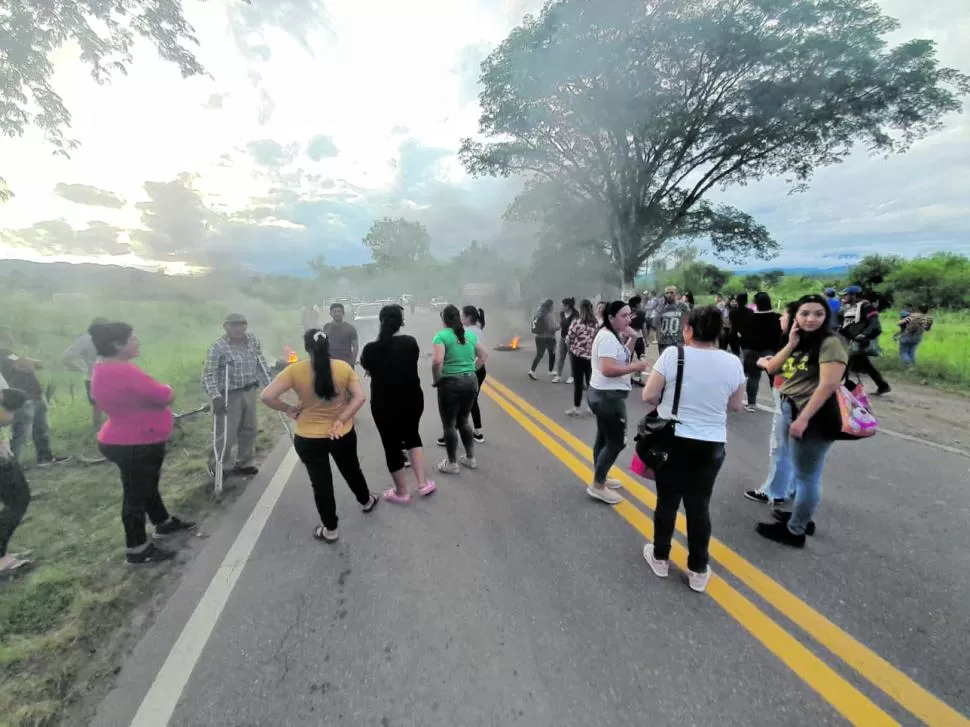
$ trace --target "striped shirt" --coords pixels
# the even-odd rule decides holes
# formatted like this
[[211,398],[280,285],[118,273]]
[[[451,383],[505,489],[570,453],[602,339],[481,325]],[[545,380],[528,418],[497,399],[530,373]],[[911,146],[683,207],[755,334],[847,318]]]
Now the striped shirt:
[[246,346],[232,344],[227,336],[221,337],[209,348],[201,379],[202,388],[210,398],[222,397],[225,384],[225,366],[229,364],[229,392],[261,385],[269,385],[268,368],[262,353],[260,341],[254,334],[246,332]]

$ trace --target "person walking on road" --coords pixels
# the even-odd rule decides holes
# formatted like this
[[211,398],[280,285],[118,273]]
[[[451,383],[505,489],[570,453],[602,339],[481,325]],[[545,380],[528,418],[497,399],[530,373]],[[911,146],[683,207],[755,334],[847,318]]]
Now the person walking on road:
[[[481,392],[481,388],[488,374],[483,363],[476,371],[476,376],[478,383],[478,392],[470,413],[473,429],[473,438],[477,444],[483,444],[485,440],[481,412],[479,403]],[[485,315],[484,310],[467,304],[461,310],[462,323],[466,330],[474,333],[480,345],[485,346],[483,331],[485,324]],[[438,446],[445,447],[445,436],[440,436],[437,441]]]
[[872,362],[872,358],[879,355],[879,338],[882,332],[878,309],[862,297],[862,288],[856,285],[851,285],[842,291],[842,306],[839,316],[839,332],[848,346],[849,357],[848,370],[868,375],[878,387],[873,394],[880,397],[891,392],[891,387]]
[[[552,383],[560,383],[565,365],[569,357],[569,353],[566,338],[570,325],[576,318],[578,314],[575,305],[575,298],[571,297],[562,298],[562,309],[559,314],[559,331],[560,335],[557,350],[555,373],[552,379]],[[573,383],[574,373],[570,367],[570,374],[567,379],[567,383]]]
[[667,347],[683,344],[683,325],[690,311],[689,306],[684,302],[678,301],[677,286],[667,286],[664,291],[664,299],[656,309],[656,322],[658,351],[661,355]]
[[[445,327],[433,337],[432,373],[433,384],[437,389],[438,407],[441,418],[447,458],[438,463],[437,469],[444,474],[458,475],[462,465],[470,469],[477,469],[474,433],[469,418],[479,392],[477,370],[484,367],[487,360],[487,353],[475,333],[465,328],[458,308],[450,303],[442,311],[441,318]],[[466,454],[459,461],[457,452],[459,437]]]
[[[353,493],[364,513],[371,513],[380,501],[370,491],[359,462],[354,417],[367,400],[355,369],[342,360],[331,358],[328,337],[322,330],[312,329],[304,333],[304,346],[310,358],[287,366],[259,396],[260,401],[272,409],[282,412],[297,422],[293,448],[307,469],[321,523],[314,528],[313,538],[329,543],[337,542],[339,521],[334,493],[331,457]],[[293,390],[298,398],[298,405],[287,404],[280,397]],[[400,454],[401,440],[394,441],[395,450]]]
[[531,329],[535,337],[536,354],[528,374],[531,379],[537,380],[536,371],[544,355],[548,356],[548,371],[550,378],[555,376],[556,339],[557,323],[553,308],[554,302],[550,299],[545,299],[534,314]]
[[766,494],[769,500],[784,500],[793,489],[795,501],[791,512],[772,511],[775,522],[758,524],[757,532],[764,537],[794,547],[804,547],[807,536],[816,531],[813,517],[821,498],[821,478],[826,456],[834,439],[834,433],[829,431],[824,417],[816,417],[837,391],[844,379],[849,357],[843,342],[831,329],[831,310],[824,296],[813,294],[800,299],[786,345],[773,357],[761,359],[758,364],[770,374],[780,373],[785,379],[781,387],[781,430],[777,433],[778,441],[774,456],[775,472]]
[[[619,481],[608,478],[608,474],[625,445],[627,418],[627,400],[631,387],[631,374],[644,371],[648,365],[645,360],[631,361],[635,337],[630,329],[631,311],[626,301],[617,300],[606,307],[602,326],[594,338],[591,350],[591,377],[587,400],[596,420],[596,435],[593,447],[594,479],[587,489],[588,496],[611,505],[616,505],[624,499],[615,490],[621,486]],[[627,335],[626,343],[620,338]]]
[[414,337],[399,333],[404,324],[403,309],[398,305],[385,305],[379,313],[380,331],[377,340],[366,344],[361,353],[361,366],[367,372],[371,382],[371,410],[384,450],[386,464],[394,486],[383,493],[383,498],[400,505],[409,503],[411,497],[406,483],[405,470],[409,461],[415,474],[419,495],[430,495],[436,490],[435,482],[426,479],[423,445],[419,430],[424,407],[424,398],[418,371],[419,346]]
[[765,375],[763,370],[757,366],[757,361],[762,358],[771,356],[778,351],[781,334],[780,316],[773,311],[769,295],[764,292],[758,292],[753,299],[757,310],[742,318],[740,332],[742,351],[742,360],[747,380],[746,392],[747,396],[746,411],[752,413],[757,411],[757,399],[761,378]]
[[[202,389],[211,400],[213,415],[216,419],[215,450],[223,452],[223,467],[240,476],[251,476],[258,473],[258,469],[253,463],[258,429],[256,403],[259,389],[269,383],[268,367],[264,358],[259,339],[249,331],[246,317],[234,312],[224,319],[225,334],[209,347],[201,378]],[[208,465],[210,476],[214,473],[215,459],[211,456]],[[238,452],[233,460],[233,446]],[[228,388],[226,372],[228,367]]]
[[145,523],[146,516],[154,526],[155,539],[193,529],[196,524],[170,515],[159,492],[161,472],[166,452],[166,442],[173,429],[173,416],[170,407],[175,397],[172,387],[158,382],[132,362],[140,354],[140,343],[131,326],[121,322],[92,324],[89,331],[100,359],[93,369],[91,385],[93,399],[107,418],[98,435],[99,446],[104,457],[118,466],[122,484],[122,523],[124,527],[127,563],[131,565],[150,565],[173,559],[174,552],[159,548],[147,537]]
[[[723,321],[722,312],[715,306],[693,308],[684,329],[685,345],[669,348],[660,356],[648,378],[642,396],[644,403],[657,408],[660,418],[675,419],[674,436],[667,452],[668,458],[655,472],[657,500],[654,516],[654,542],[643,547],[643,555],[656,576],[667,577],[669,569],[669,554],[679,506],[683,500],[687,522],[689,587],[696,592],[704,592],[711,578],[708,549],[711,535],[710,501],[716,478],[725,458],[727,411],[741,411],[745,389],[745,376],[740,360],[718,347]],[[683,358],[682,386],[676,419],[672,413],[680,354]]]
[[[592,304],[588,298],[581,302],[578,316],[572,323],[566,337],[571,359],[571,370],[574,376],[573,387],[573,407],[565,412],[567,416],[580,416],[583,412],[581,407],[584,390],[590,386],[592,345],[600,325],[595,317]],[[587,413],[591,412],[587,407]]]
[[345,310],[343,304],[338,302],[331,304],[330,309],[331,321],[326,323],[323,328],[324,333],[328,336],[332,358],[343,361],[352,367],[356,366],[359,350],[359,341],[357,329],[351,324],[345,321]]
[[728,337],[728,348],[736,356],[741,357],[742,353],[742,349],[741,332],[745,324],[746,318],[752,313],[748,307],[748,294],[745,292],[739,294],[730,301],[728,314],[730,329]]

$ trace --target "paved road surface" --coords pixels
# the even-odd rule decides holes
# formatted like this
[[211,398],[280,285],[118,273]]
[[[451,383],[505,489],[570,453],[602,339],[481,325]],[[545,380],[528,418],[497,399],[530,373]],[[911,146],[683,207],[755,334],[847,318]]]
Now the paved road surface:
[[[480,725],[573,726],[845,724],[970,724],[970,576],[966,567],[970,528],[970,459],[881,434],[872,441],[838,445],[828,461],[818,533],[802,552],[764,541],[753,530],[764,509],[741,498],[742,491],[758,484],[765,474],[770,420],[766,413],[731,415],[729,453],[713,497],[715,579],[706,595],[691,593],[678,570],[666,582],[653,577],[639,553],[650,530],[652,493],[644,483],[627,478],[627,504],[615,509],[590,501],[584,492],[593,422],[562,417],[570,402],[570,388],[524,377],[533,352],[493,353],[483,410],[488,441],[479,451],[480,471],[439,478],[439,493],[404,509],[385,502],[365,517],[340,479],[341,540],[335,546],[314,542],[309,534],[316,521],[306,473],[283,445],[226,518],[129,660],[94,725],[374,725],[379,727]],[[389,482],[367,410],[358,423],[365,472],[375,492]],[[440,433],[431,389],[422,433],[429,444]],[[426,319],[413,328],[428,341],[433,321]],[[441,456],[432,443],[429,461]]]

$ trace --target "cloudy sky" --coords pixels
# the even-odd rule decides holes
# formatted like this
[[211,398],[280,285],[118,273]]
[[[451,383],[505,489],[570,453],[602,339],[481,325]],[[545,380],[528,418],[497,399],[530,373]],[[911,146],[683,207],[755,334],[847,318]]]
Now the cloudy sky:
[[[539,0],[253,0],[249,8],[237,0],[186,1],[186,10],[200,40],[199,58],[213,78],[182,79],[176,68],[157,60],[151,47],[139,47],[130,74],[99,88],[71,47],[57,53],[55,86],[73,115],[72,135],[82,143],[70,160],[54,157],[36,131],[18,140],[0,139],[0,170],[17,197],[0,208],[0,258],[98,260],[134,264],[145,259],[197,263],[231,255],[255,269],[292,272],[320,253],[332,264],[355,264],[368,259],[359,241],[375,217],[401,214],[428,224],[435,252],[446,256],[473,240],[494,237],[515,186],[500,180],[469,180],[455,157],[460,138],[477,130],[477,64]],[[970,118],[954,115],[943,132],[919,144],[906,156],[885,160],[860,157],[818,173],[809,192],[790,196],[781,182],[770,180],[720,195],[763,221],[784,248],[777,264],[825,266],[872,251],[917,254],[944,248],[970,253]],[[963,0],[885,0],[884,9],[904,22],[901,36],[927,36],[939,41],[942,62],[970,72],[970,5]]]

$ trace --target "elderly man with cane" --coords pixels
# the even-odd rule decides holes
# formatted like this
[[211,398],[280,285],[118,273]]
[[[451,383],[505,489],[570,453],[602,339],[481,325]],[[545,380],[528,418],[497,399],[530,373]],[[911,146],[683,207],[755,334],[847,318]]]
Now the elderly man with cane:
[[[246,318],[240,314],[234,313],[227,316],[224,322],[225,335],[219,338],[209,349],[202,375],[202,387],[211,400],[214,419],[214,452],[209,464],[209,471],[215,477],[217,473],[216,457],[221,456],[222,469],[229,469],[234,475],[249,476],[259,473],[253,462],[257,433],[257,400],[259,391],[270,383],[270,378],[259,340],[249,331]],[[233,463],[233,446],[238,449]]]

